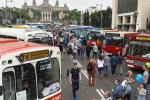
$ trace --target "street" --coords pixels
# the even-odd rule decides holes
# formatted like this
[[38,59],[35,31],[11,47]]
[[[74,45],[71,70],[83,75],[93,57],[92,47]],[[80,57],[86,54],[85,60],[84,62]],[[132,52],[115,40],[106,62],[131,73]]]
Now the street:
[[[80,88],[78,92],[77,93],[77,100],[101,100],[102,96],[103,98],[103,93],[107,90],[111,92],[114,86],[114,80],[117,79],[123,80],[124,77],[126,73],[126,69],[125,65],[126,67],[125,60],[123,63],[123,75],[117,74],[115,76],[111,76],[110,72],[111,70],[109,67],[109,72],[108,76],[105,76],[101,78],[100,77],[98,74],[98,72],[96,72],[96,85],[94,86],[89,86],[88,83],[88,75],[86,70],[86,66],[88,61],[85,57],[85,59],[80,59],[80,57],[77,57],[77,58],[76,62],[78,63],[78,67],[79,67],[81,71],[82,79],[80,83]],[[67,54],[66,53],[62,53],[62,100],[73,100],[71,84],[69,82],[69,78],[67,76],[67,69],[71,69],[71,68],[73,65],[73,61],[76,61],[72,59],[69,60],[69,58]],[[119,72],[118,70],[117,68],[117,72]],[[132,100],[134,100],[133,98]]]

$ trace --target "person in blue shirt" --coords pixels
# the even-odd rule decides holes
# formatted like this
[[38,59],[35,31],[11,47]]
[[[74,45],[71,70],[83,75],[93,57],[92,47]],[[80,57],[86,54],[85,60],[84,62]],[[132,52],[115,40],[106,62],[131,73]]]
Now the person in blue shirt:
[[118,79],[116,79],[115,82],[115,86],[112,91],[112,100],[121,100],[125,97],[123,97],[124,90],[122,84],[121,86],[121,81]]
[[112,55],[110,60],[111,66],[112,75],[114,75],[116,71],[116,68],[118,64],[118,57],[116,55]]

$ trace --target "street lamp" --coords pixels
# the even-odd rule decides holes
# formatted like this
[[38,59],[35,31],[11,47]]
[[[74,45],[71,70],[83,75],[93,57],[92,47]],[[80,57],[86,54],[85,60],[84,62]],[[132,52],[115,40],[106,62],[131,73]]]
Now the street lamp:
[[13,2],[13,0],[5,0],[6,2],[6,8],[5,6],[6,12],[6,17],[5,15],[6,19],[5,17],[7,23],[7,2]]

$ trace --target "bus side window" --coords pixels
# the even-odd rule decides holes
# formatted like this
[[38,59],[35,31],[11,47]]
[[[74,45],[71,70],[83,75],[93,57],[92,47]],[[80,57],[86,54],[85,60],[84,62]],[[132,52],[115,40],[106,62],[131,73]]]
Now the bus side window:
[[7,71],[7,69],[5,69],[3,73],[3,77],[4,89],[4,99],[7,100],[15,100],[15,81],[14,72],[12,71]]

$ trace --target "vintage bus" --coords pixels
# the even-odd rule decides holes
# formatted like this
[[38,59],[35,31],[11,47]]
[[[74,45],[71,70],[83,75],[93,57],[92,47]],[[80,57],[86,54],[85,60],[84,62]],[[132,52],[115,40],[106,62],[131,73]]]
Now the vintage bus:
[[128,45],[128,35],[140,34],[137,32],[124,32],[120,31],[122,32],[106,32],[104,33],[105,37],[105,41],[104,39],[102,50],[110,54],[116,54],[121,53],[124,57],[126,54],[126,52],[128,47],[127,43]]
[[129,36],[129,48],[126,63],[127,61],[127,65],[129,68],[142,69],[142,65],[143,67],[146,62],[150,62],[150,34],[141,34],[143,33],[140,34]]
[[86,35],[86,41],[88,46],[94,46],[95,42],[97,46],[100,47],[102,46],[104,38],[104,35],[100,34],[100,29],[91,29],[93,30],[89,30],[89,31]]
[[50,27],[50,23],[27,23],[26,25],[31,27],[34,28],[45,30],[46,30]]
[[32,29],[24,29],[8,28],[0,28],[0,38],[8,38],[17,39],[21,41],[34,42],[34,43],[47,44],[52,45],[54,44],[53,35],[51,32],[48,32],[37,29],[38,30]]
[[50,47],[46,45],[37,44],[29,42],[17,41],[19,42],[10,42],[0,43],[0,100],[61,100],[61,64],[60,51],[58,47]]
[[4,38],[0,38],[0,43],[4,43],[13,42],[17,42],[17,39],[10,39],[6,38],[8,39]]

